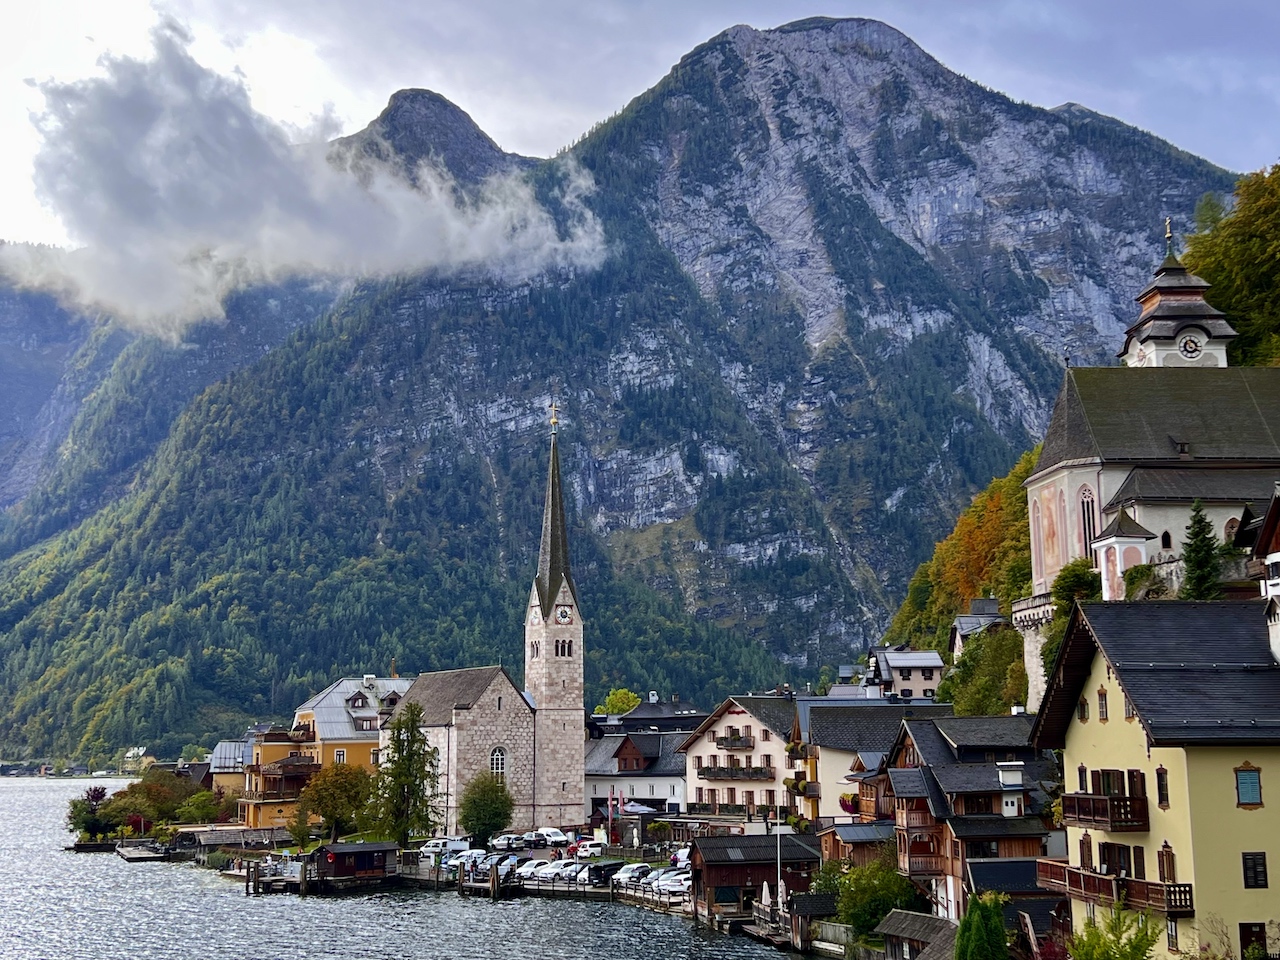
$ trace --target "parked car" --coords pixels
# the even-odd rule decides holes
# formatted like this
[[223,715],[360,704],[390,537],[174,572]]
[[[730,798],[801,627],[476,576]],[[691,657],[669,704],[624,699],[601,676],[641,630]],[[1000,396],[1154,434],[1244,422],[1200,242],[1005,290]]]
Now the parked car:
[[666,867],[662,867],[653,870],[641,877],[638,881],[640,887],[645,890],[653,889],[653,885],[664,876],[675,871],[678,868]]
[[613,877],[613,885],[620,886],[637,883],[642,877],[651,872],[652,868],[648,863],[640,862],[624,864]]
[[575,870],[570,871],[574,883],[585,885],[590,883],[591,864],[578,863]]
[[529,831],[521,836],[527,849],[546,848],[548,844],[547,838],[541,833],[537,831]]
[[558,881],[565,882],[574,882],[583,865],[577,861],[569,859],[561,862],[560,869],[554,878]]
[[577,843],[573,854],[580,859],[599,857],[603,856],[606,849],[606,845],[603,841],[595,840],[582,840]]
[[506,854],[496,863],[499,879],[505,879],[522,865],[528,859],[515,854]]
[[473,864],[478,862],[488,855],[488,851],[480,849],[470,849],[460,852],[447,862],[447,866],[456,868],[462,870],[466,868],[468,864]]
[[654,882],[653,889],[657,892],[661,892],[666,893],[673,892],[675,887],[684,880],[691,878],[691,871],[678,868],[667,872],[660,878]]
[[692,886],[692,878],[691,873],[681,875],[669,884],[664,883],[663,888],[663,892],[676,895],[687,895],[691,892]]
[[422,845],[419,851],[421,856],[444,855],[450,858],[468,849],[470,845],[465,839],[457,838],[432,838]]
[[516,874],[517,879],[533,879],[538,870],[551,864],[551,861],[544,859],[530,859],[519,866],[516,870]]
[[568,836],[558,829],[553,827],[544,827],[534,832],[543,836],[546,845],[553,847],[567,847],[570,843]]
[[533,878],[539,882],[550,882],[558,878],[560,872],[564,867],[567,861],[551,861],[537,870]]
[[517,834],[502,834],[492,840],[491,845],[493,850],[510,851],[524,849],[525,845],[523,835]]
[[588,868],[587,879],[583,881],[580,874],[580,882],[588,882],[594,886],[606,886],[610,884],[613,878],[625,865],[625,861],[614,859],[593,859],[587,864]]

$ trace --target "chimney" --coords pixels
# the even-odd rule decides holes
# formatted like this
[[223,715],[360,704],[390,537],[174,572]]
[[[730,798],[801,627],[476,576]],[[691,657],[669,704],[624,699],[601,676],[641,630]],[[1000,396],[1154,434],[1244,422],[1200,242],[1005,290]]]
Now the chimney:
[[655,690],[651,690],[648,694],[648,702],[651,704],[659,704],[659,699],[658,692]]
[[363,677],[363,683],[366,685],[372,685],[376,679],[376,674],[364,674]]
[[1026,708],[1022,705],[1016,704],[1011,707],[1011,715],[1016,716],[1024,715],[1026,712]]
[[679,694],[673,692],[671,696],[671,700],[672,704],[678,704],[680,701]]

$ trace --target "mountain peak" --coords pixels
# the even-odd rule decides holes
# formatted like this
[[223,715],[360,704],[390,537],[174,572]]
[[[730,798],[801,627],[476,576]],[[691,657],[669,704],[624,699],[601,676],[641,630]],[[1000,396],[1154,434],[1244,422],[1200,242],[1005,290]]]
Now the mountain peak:
[[476,183],[492,175],[525,166],[530,162],[526,158],[504,152],[475,122],[470,115],[442,95],[428,89],[408,88],[394,92],[382,113],[362,131],[334,142],[336,147],[357,150],[367,156],[385,162],[395,162],[412,181],[418,166],[426,161],[443,169],[462,184]]

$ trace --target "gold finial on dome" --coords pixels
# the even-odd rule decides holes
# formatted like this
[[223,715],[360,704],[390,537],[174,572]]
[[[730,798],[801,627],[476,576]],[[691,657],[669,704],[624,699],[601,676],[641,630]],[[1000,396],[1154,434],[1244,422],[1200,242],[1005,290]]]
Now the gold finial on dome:
[[557,401],[553,399],[550,405],[550,409],[551,413],[550,422],[553,434],[557,432],[557,428],[559,421],[557,416],[558,406],[559,406]]
[[1166,234],[1165,232],[1166,246],[1166,256],[1173,256],[1173,236],[1171,226],[1171,217],[1166,216],[1165,220]]

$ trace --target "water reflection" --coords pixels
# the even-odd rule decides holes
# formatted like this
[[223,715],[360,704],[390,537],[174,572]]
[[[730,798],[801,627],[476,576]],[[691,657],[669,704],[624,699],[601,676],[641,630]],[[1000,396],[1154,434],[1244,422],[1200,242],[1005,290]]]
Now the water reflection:
[[[126,863],[112,854],[78,855],[61,852],[70,839],[63,826],[68,801],[92,784],[87,780],[0,779],[0,955],[9,960],[138,960],[142,958],[208,958],[212,960],[302,960],[306,958],[439,958],[445,960],[541,960],[546,957],[579,960],[777,960],[780,954],[746,939],[716,934],[680,918],[654,914],[618,904],[528,899],[496,903],[444,893],[405,891],[341,898],[245,897],[241,886],[188,864]],[[128,781],[94,780],[114,792]]]

